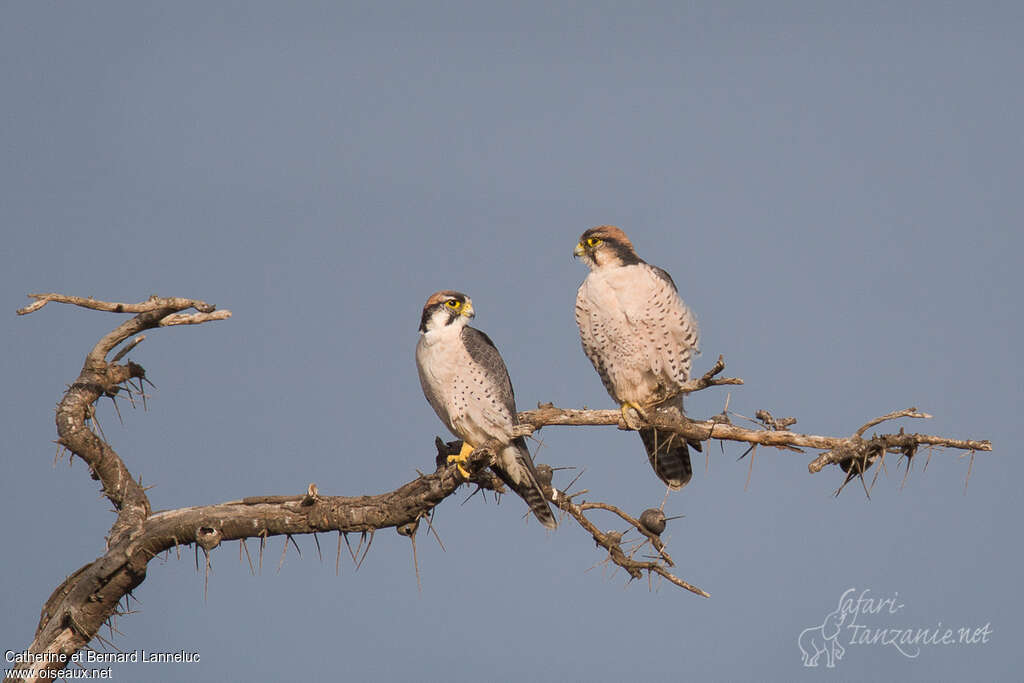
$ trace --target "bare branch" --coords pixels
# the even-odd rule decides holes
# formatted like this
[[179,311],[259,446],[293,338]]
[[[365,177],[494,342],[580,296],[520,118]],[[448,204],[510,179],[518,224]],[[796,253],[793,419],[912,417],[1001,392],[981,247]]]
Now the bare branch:
[[[690,440],[701,441],[715,439],[783,448],[803,447],[821,450],[829,450],[853,445],[860,441],[865,443],[858,434],[848,437],[822,436],[770,429],[748,429],[725,422],[712,420],[700,421],[685,418],[681,420],[653,412],[647,425],[676,433]],[[519,412],[520,433],[529,434],[545,426],[615,426],[626,431],[632,428],[623,421],[620,410],[561,409],[545,403],[535,410]],[[992,446],[989,440],[965,440],[921,434],[908,434],[901,433],[876,436],[871,440],[886,444],[888,449],[898,449],[912,444],[937,446],[972,451],[992,451]],[[811,472],[817,472],[827,464],[835,464],[854,455],[821,456],[811,464]],[[894,417],[931,417],[912,409],[896,412],[869,422],[863,429]]]
[[663,552],[663,546],[659,536],[648,531],[642,524],[614,506],[603,504],[585,503],[578,505],[565,497],[560,497],[555,501],[560,509],[564,510],[584,529],[591,534],[597,544],[608,551],[610,561],[627,571],[632,579],[640,579],[645,571],[659,575],[678,586],[703,597],[711,597],[707,592],[677,577],[668,570],[667,566],[673,566],[671,560],[665,553],[660,560],[642,561],[636,560],[626,554],[621,547],[622,533],[608,531],[604,533],[589,519],[583,513],[585,509],[601,509],[613,512],[629,522],[638,532],[648,537],[659,552]]
[[101,301],[90,297],[69,296],[56,293],[44,293],[42,294],[28,294],[29,298],[37,300],[30,305],[16,311],[17,315],[24,315],[40,309],[50,301],[75,305],[94,310],[118,313],[142,313],[169,308],[180,310],[194,308],[198,311],[207,313],[215,311],[215,307],[202,301],[177,297],[163,298],[154,295],[145,301],[133,304]]
[[[145,379],[145,370],[131,361],[122,365],[106,361],[106,357],[115,347],[139,332],[159,326],[165,317],[189,308],[216,320],[231,316],[229,311],[216,312],[214,306],[198,300],[154,297],[137,304],[121,304],[51,293],[30,295],[36,302],[18,311],[20,316],[38,310],[51,301],[71,304],[95,310],[138,314],[103,337],[88,354],[79,377],[70,385],[56,411],[58,443],[83,460],[118,514],[107,536],[108,551],[104,556],[80,569],[57,588],[46,604],[30,651],[54,659],[41,666],[39,661],[17,666],[19,670],[33,670],[36,680],[52,679],[52,672],[65,668],[69,657],[95,637],[103,623],[116,613],[121,599],[144,580],[147,562],[156,555],[133,551],[132,536],[143,529],[151,513],[150,503],[144,489],[131,475],[124,462],[110,446],[90,429],[87,422],[95,416],[94,404],[102,396],[116,396],[132,378]],[[193,529],[191,541],[198,542]],[[211,525],[199,524],[196,529]]]
[[146,335],[140,335],[132,340],[118,351],[118,352],[111,360],[112,363],[116,363],[123,359],[125,356],[139,344],[146,339]]
[[685,382],[682,388],[682,393],[692,393],[712,386],[729,385],[741,385],[745,382],[739,378],[716,378],[725,368],[724,356],[720,355],[716,362],[702,377]]
[[166,316],[160,320],[159,325],[163,327],[178,325],[188,325],[227,319],[231,317],[231,312],[226,310],[220,310],[209,312],[201,312],[190,314],[171,314]]
[[916,408],[912,407],[911,408],[902,410],[894,411],[883,416],[878,417],[869,421],[856,431],[854,436],[859,438],[870,428],[888,420],[897,419],[902,417],[923,419],[930,419],[933,417],[926,413],[921,413],[917,412]]
[[[389,492],[371,496],[324,496],[313,483],[301,494],[251,497],[212,505],[153,512],[144,488],[131,474],[121,457],[87,424],[95,418],[95,401],[130,389],[130,380],[146,381],[145,370],[135,362],[119,363],[145,336],[137,336],[110,360],[106,357],[120,344],[147,329],[224,320],[232,315],[200,300],[152,297],[134,305],[51,293],[30,295],[35,301],[17,312],[21,316],[38,310],[51,301],[102,311],[136,314],[103,337],[89,352],[79,377],[70,385],[57,409],[58,444],[85,462],[118,513],[107,537],[108,552],[70,575],[46,601],[30,652],[40,657],[39,661],[18,665],[17,671],[35,670],[35,680],[47,680],[66,665],[71,655],[97,637],[100,627],[121,612],[120,601],[145,579],[148,562],[166,551],[190,544],[205,551],[207,575],[211,569],[210,554],[226,540],[239,540],[254,571],[244,539],[260,538],[259,569],[268,537],[281,535],[294,544],[293,535],[335,530],[347,545],[349,532],[361,533],[359,548],[349,551],[357,568],[366,558],[376,530],[391,527],[413,539],[420,518],[429,518],[434,508],[466,482],[498,492],[503,490],[501,481],[489,470],[495,444],[486,444],[472,452],[466,464],[472,478],[467,482],[445,458],[452,446],[437,439],[437,468]],[[804,447],[825,451],[808,465],[811,473],[836,463],[847,472],[847,482],[890,452],[911,458],[921,445],[963,449],[973,452],[992,450],[989,441],[961,440],[901,432],[862,438],[868,429],[890,419],[930,417],[911,408],[870,420],[849,437],[814,436],[787,431],[794,418],[776,419],[764,410],[758,430],[731,425],[728,410],[704,422],[650,411],[647,424],[694,441],[715,439],[790,449]],[[546,496],[595,539],[608,554],[608,561],[625,570],[632,579],[655,575],[705,598],[708,593],[672,574],[673,561],[661,537],[666,519],[660,508],[645,510],[638,520],[611,503],[573,500],[587,491],[570,494],[554,488],[545,480]],[[552,425],[612,425],[629,430],[619,410],[564,410],[548,404],[519,414],[521,435]],[[599,511],[611,513],[642,537],[627,551],[622,548],[623,531],[601,531],[586,514]],[[743,384],[739,378],[717,378],[725,366],[722,357],[704,376],[685,384],[687,394],[714,386]],[[655,553],[643,561],[633,556],[648,543]]]
[[[102,338],[94,347],[87,357],[86,367],[102,363],[111,350],[126,339],[144,330],[162,326],[182,324],[193,324],[229,318],[231,313],[225,310],[217,311],[216,307],[203,301],[177,297],[164,297],[152,296],[145,301],[133,304],[101,301],[90,297],[86,298],[52,293],[28,295],[36,302],[16,311],[21,316],[38,310],[50,301],[75,305],[94,310],[119,313],[137,313],[135,317],[124,323]],[[179,316],[173,315],[190,308],[196,310],[198,314]]]

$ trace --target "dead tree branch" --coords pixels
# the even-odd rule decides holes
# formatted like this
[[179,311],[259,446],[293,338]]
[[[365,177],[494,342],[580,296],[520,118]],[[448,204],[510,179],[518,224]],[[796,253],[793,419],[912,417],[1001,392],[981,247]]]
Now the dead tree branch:
[[[131,475],[124,462],[112,448],[90,428],[95,414],[95,402],[102,396],[116,397],[141,392],[146,371],[135,362],[117,363],[140,339],[134,340],[110,362],[106,358],[118,345],[144,330],[187,322],[203,322],[228,318],[231,314],[204,302],[190,299],[152,297],[138,304],[113,303],[56,294],[36,294],[34,303],[16,312],[22,315],[38,310],[51,301],[76,305],[96,310],[138,313],[102,338],[87,354],[81,373],[67,390],[56,411],[58,443],[83,460],[118,514],[107,536],[107,553],[72,574],[56,589],[45,604],[30,652],[38,657],[37,661],[20,663],[16,669],[32,671],[33,677],[17,680],[46,680],[65,667],[71,655],[95,637],[101,625],[119,611],[119,602],[144,580],[149,557],[138,544],[139,534],[150,521],[151,506],[144,489]],[[187,309],[194,309],[196,313],[182,314]],[[140,382],[137,391],[131,380]]]
[[[560,497],[557,501],[560,508],[565,511],[582,527],[591,534],[597,544],[609,552],[609,560],[626,571],[632,579],[641,579],[645,571],[660,576],[678,586],[703,597],[711,597],[707,592],[675,576],[668,568],[674,566],[674,562],[668,553],[660,536],[661,531],[664,527],[664,515],[658,509],[649,509],[637,520],[615,506],[604,503],[583,502],[577,505],[567,497]],[[583,514],[586,510],[606,510],[619,516],[646,540],[627,554],[622,547],[624,533],[613,531],[600,531],[596,525]],[[635,560],[633,554],[649,542],[658,556],[648,560]],[[661,514],[660,530],[658,524],[645,523],[646,513]]]
[[[125,612],[118,606],[145,580],[149,560],[170,549],[191,543],[208,554],[225,541],[260,538],[260,564],[264,541],[269,537],[335,531],[347,541],[347,533],[371,534],[380,528],[395,527],[402,535],[414,535],[419,520],[466,482],[444,458],[451,445],[440,443],[437,471],[420,476],[393,491],[373,496],[322,496],[314,483],[299,496],[258,496],[211,505],[153,512],[146,492],[117,453],[93,429],[96,402],[102,397],[141,395],[146,373],[140,364],[120,361],[145,338],[140,332],[158,327],[209,322],[229,318],[231,313],[195,299],[151,297],[142,303],[115,303],[51,293],[29,295],[36,301],[17,312],[21,315],[36,311],[52,301],[100,311],[136,314],[100,339],[87,355],[81,372],[66,392],[56,411],[58,443],[85,462],[118,514],[107,536],[106,553],[70,575],[46,601],[29,651],[34,661],[19,663],[17,669],[35,676],[8,680],[51,680],[66,666],[72,654],[89,643],[108,619]],[[849,437],[826,437],[798,434],[778,428],[793,422],[761,420],[765,429],[745,429],[731,424],[726,413],[706,421],[682,420],[654,412],[648,416],[651,425],[695,441],[719,439],[786,448],[807,447],[826,451],[809,465],[812,473],[834,463],[851,472],[860,473],[888,451],[911,457],[922,444],[981,451],[992,450],[988,441],[957,440],[903,432],[862,438],[866,430],[888,419],[928,416],[909,409],[871,420]],[[672,574],[673,561],[660,537],[667,519],[659,509],[649,509],[636,519],[612,504],[573,501],[586,491],[570,494],[550,486],[550,468],[545,468],[548,497],[608,552],[608,561],[625,570],[632,579],[657,576],[701,596],[709,594]],[[524,435],[548,425],[615,425],[627,430],[619,410],[561,410],[549,404],[520,414]],[[470,456],[471,482],[484,489],[502,490],[502,484],[487,468],[494,457],[486,444]],[[621,531],[601,531],[585,513],[601,510],[615,515],[642,539],[625,548]],[[708,373],[686,385],[688,393],[713,386],[743,384],[741,379],[716,377],[725,367],[721,358]],[[648,545],[654,553],[642,560],[635,556]],[[110,357],[117,347],[127,341],[120,351]]]
[[[898,433],[875,435],[867,439],[863,436],[868,429],[889,420],[904,418],[928,419],[932,416],[912,408],[893,412],[868,421],[848,437],[821,436],[792,432],[785,428],[797,422],[794,418],[775,419],[766,411],[757,411],[762,429],[749,429],[732,424],[724,413],[705,421],[674,417],[656,412],[649,413],[647,424],[679,435],[690,441],[708,441],[712,439],[740,442],[800,452],[800,447],[825,451],[808,464],[810,473],[817,473],[830,464],[836,464],[848,471],[858,463],[869,465],[886,453],[896,453],[909,458],[922,446],[935,446],[976,452],[993,450],[990,441],[957,439],[916,433],[908,434],[901,428]],[[616,426],[620,429],[629,430],[619,410],[560,409],[550,404],[541,404],[537,409],[519,413],[522,434],[527,435],[545,426]],[[713,379],[707,375],[690,383],[685,391],[690,392],[717,385],[743,383],[735,378]],[[724,365],[720,357],[710,374],[723,369]]]

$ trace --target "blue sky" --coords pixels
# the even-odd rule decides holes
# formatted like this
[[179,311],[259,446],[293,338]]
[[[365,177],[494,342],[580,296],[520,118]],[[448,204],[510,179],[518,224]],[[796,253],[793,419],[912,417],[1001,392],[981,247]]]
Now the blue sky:
[[[252,577],[233,543],[215,553],[207,598],[190,548],[151,563],[135,614],[118,621],[121,650],[199,651],[200,663],[115,665],[114,680],[275,680],[304,675],[360,680],[864,680],[1013,680],[1021,635],[1016,485],[1024,471],[1017,454],[1022,224],[1024,11],[1012,3],[639,3],[173,3],[11,3],[0,8],[0,218],[5,238],[0,274],[5,304],[3,518],[0,648],[18,650],[30,643],[42,602],[66,575],[100,554],[113,516],[81,463],[54,462],[52,408],[95,340],[118,323],[116,316],[52,305],[24,319],[13,316],[28,292],[53,291],[130,302],[155,294],[203,298],[235,313],[229,322],[154,332],[132,355],[157,385],[146,412],[101,407],[100,424],[159,509],[303,491],[311,480],[327,495],[390,491],[433,465],[433,436],[446,434],[420,392],[413,359],[420,308],[430,292],[447,287],[466,291],[509,366],[520,406],[612,407],[580,347],[571,307],[586,268],[570,256],[579,233],[601,223],[620,225],[645,259],[669,270],[702,325],[701,373],[721,354],[746,385],[731,391],[731,409],[796,416],[800,431],[843,436],[878,414],[914,405],[936,417],[907,429],[962,438],[990,438],[997,450],[976,457],[965,494],[969,458],[953,452],[922,453],[905,484],[893,461],[868,500],[857,486],[834,498],[841,472],[806,473],[810,457],[759,449],[750,475],[737,445],[696,458],[694,481],[666,503],[678,575],[712,593],[709,600],[605,571],[590,537],[569,523],[550,533],[523,519],[520,501],[454,497],[439,507],[434,521],[447,550],[420,534],[418,593],[409,541],[385,529],[358,573],[346,557],[336,578],[331,537],[322,564],[309,538],[277,568],[283,541],[272,539],[261,576]],[[885,646],[850,645],[834,670],[802,667],[797,637],[823,620],[850,587],[905,605],[896,615],[861,615],[861,624],[888,629],[991,626],[989,643],[927,647],[914,659]],[[608,428],[546,428],[535,459],[582,468],[588,495],[638,513],[663,499],[636,436]],[[702,418],[722,410],[725,388],[690,397],[689,413]]]

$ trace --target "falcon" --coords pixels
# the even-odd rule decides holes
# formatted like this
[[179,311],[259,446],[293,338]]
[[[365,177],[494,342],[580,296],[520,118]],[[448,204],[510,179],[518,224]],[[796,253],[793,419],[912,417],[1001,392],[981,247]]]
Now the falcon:
[[[578,290],[575,309],[583,350],[592,363],[610,396],[619,403],[624,421],[631,426],[638,426],[628,411],[632,408],[644,419],[651,410],[682,416],[682,385],[689,379],[692,355],[698,351],[698,329],[696,319],[680,297],[674,282],[668,272],[641,260],[625,232],[614,226],[600,226],[584,231],[573,251],[591,269]],[[638,429],[650,462],[657,476],[672,489],[680,489],[688,483],[693,473],[686,441],[674,433],[643,427]]]
[[465,294],[450,289],[431,294],[423,308],[416,351],[416,361],[423,392],[440,419],[463,443],[461,453],[449,457],[449,462],[457,462],[460,473],[469,478],[463,464],[474,448],[495,440],[500,443],[492,469],[498,477],[525,501],[542,525],[552,530],[557,524],[546,499],[524,438],[514,436],[514,429],[518,422],[513,390],[507,369],[495,345],[486,334],[468,325],[475,314],[471,299]]

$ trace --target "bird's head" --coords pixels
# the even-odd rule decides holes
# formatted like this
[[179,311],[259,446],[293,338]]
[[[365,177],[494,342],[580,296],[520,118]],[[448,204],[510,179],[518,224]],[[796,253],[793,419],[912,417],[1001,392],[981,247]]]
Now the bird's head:
[[608,225],[591,228],[583,233],[574,249],[574,256],[582,259],[587,266],[592,269],[608,266],[619,266],[635,264],[640,262],[631,242],[624,232],[617,227]]
[[471,299],[465,294],[452,290],[443,290],[430,295],[423,308],[419,332],[424,333],[451,325],[463,328],[475,315]]

